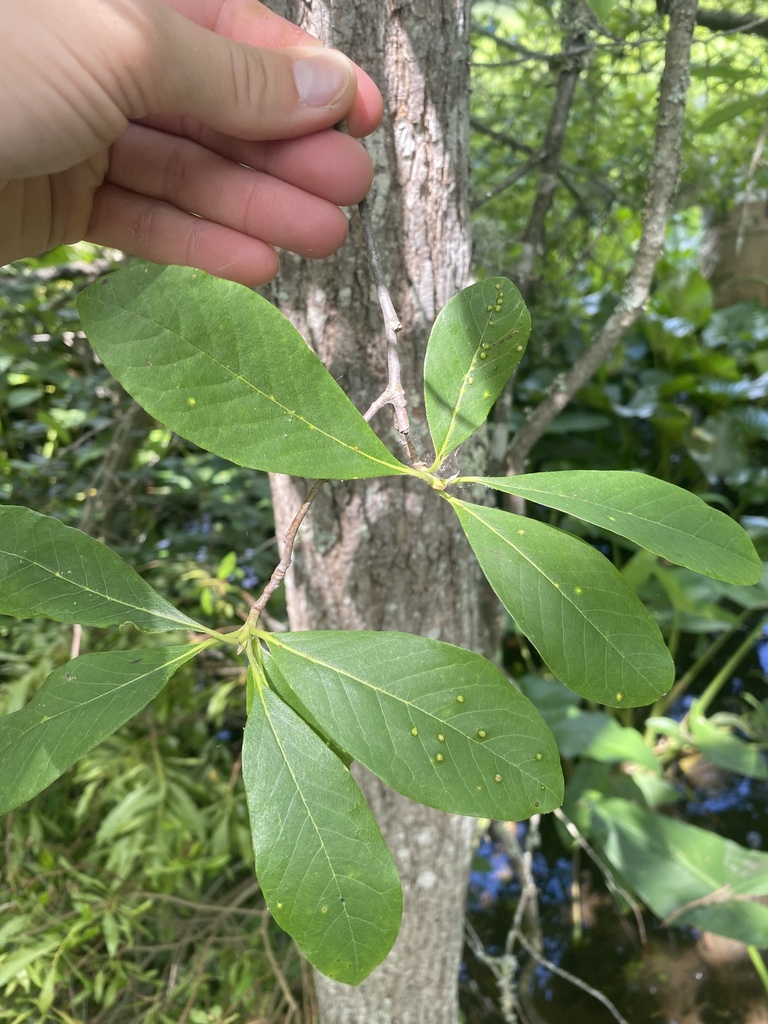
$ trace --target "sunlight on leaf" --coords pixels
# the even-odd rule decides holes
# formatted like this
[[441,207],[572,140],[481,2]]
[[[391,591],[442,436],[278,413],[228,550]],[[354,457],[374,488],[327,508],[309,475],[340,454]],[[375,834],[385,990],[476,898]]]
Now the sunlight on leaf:
[[656,623],[611,563],[593,548],[574,537],[539,522],[499,510],[450,499],[486,577],[521,631],[530,639],[557,679],[584,697],[610,706],[632,707],[650,703],[668,690],[674,679],[674,665]]
[[597,18],[602,22],[610,12],[617,5],[617,0],[586,0],[589,6]]
[[768,907],[754,897],[768,897],[768,853],[747,849],[710,831],[653,813],[622,799],[588,799],[588,807],[594,823],[593,832],[599,837],[606,857],[629,885],[656,915],[668,924],[685,925],[714,932],[747,944],[765,948],[768,944]]
[[492,407],[524,353],[531,326],[530,316],[517,289],[506,278],[492,278],[464,289],[452,298],[438,315],[429,338],[424,367],[426,412],[431,436],[436,450],[435,467],[484,423]]
[[[768,763],[764,744],[749,742],[730,726],[718,724],[718,714],[709,719],[699,712],[699,701],[693,700],[685,722],[690,738],[706,760],[712,764],[734,773],[751,778],[768,779]],[[736,730],[741,723],[737,721],[735,725]]]

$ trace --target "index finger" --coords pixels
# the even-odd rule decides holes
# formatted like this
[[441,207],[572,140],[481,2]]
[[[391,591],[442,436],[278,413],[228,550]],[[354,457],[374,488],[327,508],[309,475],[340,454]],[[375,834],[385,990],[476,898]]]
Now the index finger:
[[[318,39],[270,10],[257,0],[164,0],[167,4],[179,13],[203,27],[255,47],[276,48],[313,45],[323,46]],[[346,118],[347,129],[355,138],[367,135],[377,127],[382,117],[382,97],[376,85],[364,70],[355,65],[358,89],[354,103]]]

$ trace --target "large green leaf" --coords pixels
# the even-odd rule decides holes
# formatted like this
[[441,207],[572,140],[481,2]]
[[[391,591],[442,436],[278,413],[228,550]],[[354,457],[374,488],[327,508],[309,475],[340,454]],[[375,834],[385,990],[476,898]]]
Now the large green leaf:
[[491,408],[523,355],[531,326],[530,316],[517,289],[506,278],[492,278],[464,289],[451,299],[437,317],[429,338],[424,367],[426,412],[430,431],[436,451],[436,466],[485,422]]
[[91,345],[113,375],[149,413],[187,439],[235,463],[257,469],[320,478],[366,478],[410,472],[384,446],[291,324],[267,301],[249,289],[190,268],[141,265],[105,277],[87,288],[78,299],[78,309]]
[[586,757],[607,763],[628,762],[642,765],[657,773],[661,773],[661,765],[638,731],[634,728],[621,726],[614,718],[603,712],[592,712],[569,706],[562,715],[549,723],[555,737],[561,757],[568,759]]
[[768,897],[768,853],[746,849],[712,832],[650,812],[625,799],[589,801],[593,825],[608,860],[654,913],[669,922],[712,931],[760,948],[768,947],[768,904],[757,902],[756,897]]
[[252,833],[256,872],[270,910],[277,923],[294,937],[305,955],[318,970],[339,981],[357,985],[385,958],[397,935],[402,911],[402,895],[394,862],[363,797],[348,770],[313,731],[264,684],[260,684],[252,704],[244,733],[243,774]]
[[115,553],[98,541],[54,519],[22,507],[0,506],[0,613],[21,618],[43,615],[56,621],[100,627],[130,623],[147,632],[165,632],[181,629],[198,630],[204,628],[168,603]]
[[746,532],[730,517],[710,507],[696,496],[674,485],[643,474],[633,472],[580,470],[543,473],[497,478],[467,478],[497,490],[516,495],[549,507],[554,508],[611,531],[668,560],[709,576],[735,584],[754,584],[759,580],[763,569],[762,562]]
[[83,655],[51,673],[33,699],[21,710],[0,718],[0,814],[19,805],[44,789],[79,759],[145,707],[164,687],[175,671],[213,641],[200,644]]
[[558,752],[551,733],[532,704],[490,662],[476,654],[448,644],[401,632],[298,632],[267,638],[270,652],[264,667],[277,686],[288,686],[310,717],[333,741],[395,789],[416,801],[451,812],[513,821],[555,808],[562,800],[563,784]]
[[449,498],[487,579],[523,633],[530,639],[556,677],[583,697],[611,706],[637,706],[650,703],[669,689],[674,679],[674,665],[656,623],[610,562],[581,540],[531,519]]
[[[752,778],[761,779],[768,779],[768,765],[764,744],[748,742],[732,730],[731,725],[719,725],[717,714],[711,719],[705,717],[699,710],[699,701],[693,701],[685,720],[685,724],[692,740],[706,760],[729,771]],[[738,727],[739,723],[737,718],[734,726]]]

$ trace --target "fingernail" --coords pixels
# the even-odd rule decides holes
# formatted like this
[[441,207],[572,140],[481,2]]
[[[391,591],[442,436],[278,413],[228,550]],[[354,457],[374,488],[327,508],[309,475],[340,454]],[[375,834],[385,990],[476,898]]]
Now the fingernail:
[[300,101],[310,107],[319,107],[332,105],[346,90],[351,77],[351,69],[344,59],[326,51],[305,59],[298,59],[293,66],[295,82]]

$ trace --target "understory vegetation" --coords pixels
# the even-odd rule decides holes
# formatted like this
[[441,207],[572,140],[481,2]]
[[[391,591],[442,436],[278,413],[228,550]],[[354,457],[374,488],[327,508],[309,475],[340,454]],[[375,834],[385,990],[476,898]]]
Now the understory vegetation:
[[[158,698],[26,805],[6,814],[0,866],[0,1024],[139,1024],[296,1024],[314,1019],[309,968],[270,916],[256,880],[241,766],[247,672],[225,651],[209,649],[181,669]],[[576,535],[608,557],[657,622],[677,667],[674,687],[649,707],[605,709],[565,689],[509,618],[499,659],[552,729],[564,764],[565,800],[555,824],[564,856],[595,856],[619,909],[742,942],[768,996],[766,884],[768,817],[746,838],[706,829],[688,813],[692,795],[708,793],[701,766],[715,766],[719,786],[768,782],[768,581],[745,587],[702,577],[568,514],[529,502],[526,515]],[[586,351],[619,299],[638,244],[665,26],[655,3],[590,4],[601,18],[576,27],[536,1],[474,4],[473,181],[478,278],[510,277],[519,286],[532,317],[531,336],[510,397],[499,401],[487,434],[502,477],[511,440]],[[526,471],[624,470],[641,472],[690,491],[742,524],[764,562],[768,551],[768,288],[724,304],[703,254],[717,249],[716,226],[729,214],[766,199],[764,84],[765,35],[697,28],[681,188],[648,306],[605,362],[552,423],[528,456]],[[0,277],[0,503],[33,508],[108,544],[183,613],[212,629],[246,616],[277,562],[267,478],[202,450],[149,417],[113,379],[85,342],[74,300],[107,270],[134,266],[130,257],[81,243],[6,268]],[[0,616],[0,714],[24,708],[50,672],[78,654],[141,647],[143,635]],[[467,1022],[509,1021],[513,994],[503,950],[471,932],[468,949],[492,979],[493,1010],[466,984],[464,1004]],[[576,83],[553,167],[543,138],[568,61],[576,61]],[[515,869],[525,873],[539,836],[537,821],[517,835],[486,823]],[[278,633],[286,616],[278,590],[263,619]],[[543,176],[549,171],[555,187],[539,214]],[[517,918],[507,926],[535,948],[534,937]],[[163,643],[186,643],[187,634],[169,632]],[[768,5],[753,3],[755,18],[768,16]],[[538,915],[531,892],[528,923]]]

